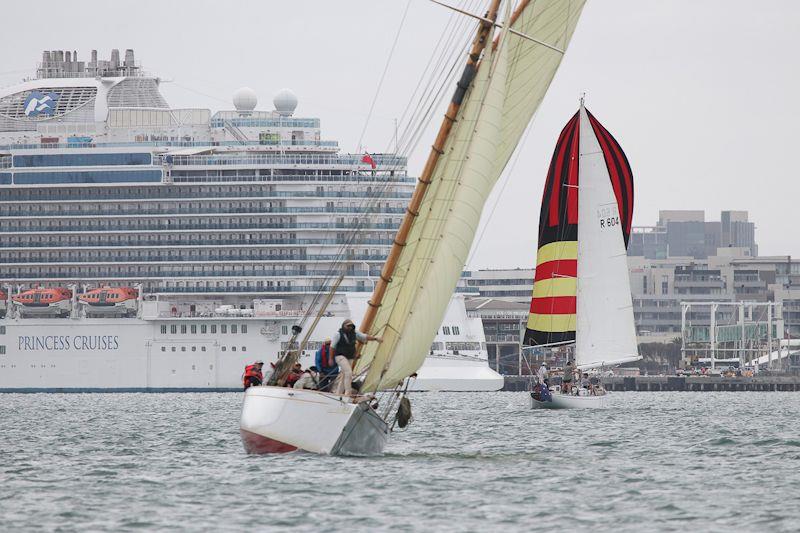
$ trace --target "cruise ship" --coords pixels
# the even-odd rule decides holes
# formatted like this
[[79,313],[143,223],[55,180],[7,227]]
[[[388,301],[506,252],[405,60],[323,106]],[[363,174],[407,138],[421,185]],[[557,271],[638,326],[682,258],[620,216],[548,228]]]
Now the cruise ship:
[[[190,391],[240,389],[243,366],[256,359],[274,361],[288,346],[293,326],[316,316],[320,297],[340,273],[345,276],[309,340],[301,362],[308,367],[320,342],[338,330],[344,317],[361,318],[416,181],[408,175],[406,158],[393,154],[348,154],[340,152],[338,142],[321,137],[320,119],[295,117],[298,99],[284,88],[273,98],[274,110],[259,111],[255,92],[247,87],[234,92],[232,110],[170,108],[159,91],[160,79],[139,67],[132,50],[113,50],[109,59],[100,60],[95,50],[85,62],[73,51],[44,51],[35,76],[0,92],[0,390],[9,391]],[[463,286],[454,295],[427,358],[412,387],[422,390],[498,390],[503,378],[489,368],[481,320],[466,316]]]

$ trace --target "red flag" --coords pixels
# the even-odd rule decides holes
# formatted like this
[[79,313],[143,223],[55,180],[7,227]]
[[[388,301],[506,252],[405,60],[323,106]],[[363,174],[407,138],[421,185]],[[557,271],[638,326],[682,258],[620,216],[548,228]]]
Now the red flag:
[[371,168],[374,169],[376,168],[376,164],[374,160],[369,153],[364,153],[366,154],[362,157],[361,162],[365,163],[370,164]]

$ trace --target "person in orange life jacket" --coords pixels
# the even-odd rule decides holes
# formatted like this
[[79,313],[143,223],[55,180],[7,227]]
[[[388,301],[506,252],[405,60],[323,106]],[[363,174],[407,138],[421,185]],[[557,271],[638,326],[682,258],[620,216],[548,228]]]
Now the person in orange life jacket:
[[295,382],[293,388],[296,389],[307,389],[316,390],[318,387],[318,383],[319,375],[316,367],[311,365],[306,371],[302,373],[301,377]]
[[258,360],[252,364],[246,366],[243,376],[243,385],[245,390],[252,386],[260,386],[263,382],[263,375],[262,373],[263,361]]
[[355,325],[352,320],[348,319],[343,322],[341,329],[332,337],[332,345],[334,350],[335,360],[339,368],[340,375],[337,377],[333,392],[337,394],[352,395],[352,380],[353,376],[352,367],[352,362],[355,357],[356,351],[356,342],[359,341],[363,343],[370,341],[383,342],[382,338],[371,336],[357,331]]
[[319,350],[317,350],[315,358],[315,367],[319,370],[320,376],[318,390],[329,392],[333,383],[339,372],[339,368],[334,359],[333,349],[330,338],[326,338]]
[[293,387],[296,382],[300,379],[303,373],[302,366],[299,362],[294,364],[294,365],[288,376],[286,377],[285,384],[286,387]]

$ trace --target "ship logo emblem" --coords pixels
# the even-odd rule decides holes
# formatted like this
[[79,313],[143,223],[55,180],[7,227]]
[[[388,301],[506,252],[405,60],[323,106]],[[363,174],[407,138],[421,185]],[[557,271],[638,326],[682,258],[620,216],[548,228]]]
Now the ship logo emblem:
[[51,116],[55,113],[56,103],[59,98],[58,94],[54,92],[46,93],[47,94],[37,91],[32,91],[25,100],[24,107],[24,115],[31,117],[35,117],[41,115]]

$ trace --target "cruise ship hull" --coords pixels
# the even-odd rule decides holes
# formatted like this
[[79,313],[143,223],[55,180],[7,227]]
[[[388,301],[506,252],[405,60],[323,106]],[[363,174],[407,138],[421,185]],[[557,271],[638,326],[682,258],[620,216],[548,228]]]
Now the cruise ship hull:
[[[153,391],[233,391],[242,389],[241,377],[244,366],[257,359],[265,360],[267,369],[285,347],[291,326],[298,318],[232,317],[214,317],[100,318],[7,318],[0,321],[5,333],[0,336],[0,345],[5,346],[5,354],[0,357],[0,390],[8,392],[71,392],[103,391],[112,392]],[[489,368],[485,350],[455,354],[452,350],[429,354],[411,386],[412,390],[468,391],[499,390],[503,385],[502,377]],[[335,332],[341,325],[342,316],[323,316],[310,340],[318,342]],[[451,323],[460,323],[463,330],[479,327],[479,322],[461,315],[464,302],[454,297],[447,320]],[[299,360],[304,367],[314,366],[314,350],[306,350]],[[347,301],[355,311],[362,303],[362,297],[350,296]]]

